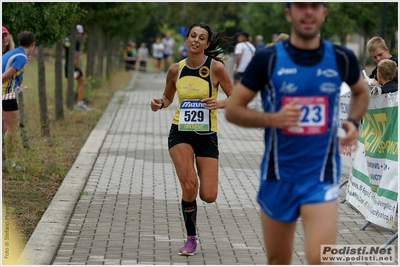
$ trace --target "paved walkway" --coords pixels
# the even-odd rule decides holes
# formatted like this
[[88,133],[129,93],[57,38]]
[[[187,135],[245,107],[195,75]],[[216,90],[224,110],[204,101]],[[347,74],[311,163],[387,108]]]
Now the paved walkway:
[[[164,89],[165,79],[163,75],[156,78],[151,74],[135,73],[129,86],[117,92],[84,147],[28,243],[21,258],[30,259],[33,263],[43,265],[173,265],[246,265],[265,264],[266,260],[260,221],[259,207],[255,200],[258,183],[258,168],[263,148],[261,130],[240,128],[225,121],[223,110],[219,110],[219,143],[220,149],[219,180],[219,195],[215,204],[206,204],[198,199],[198,231],[199,243],[197,253],[192,257],[179,256],[177,252],[186,237],[180,209],[180,187],[167,147],[167,137],[176,102],[169,108],[153,113],[149,104],[152,98],[161,96]],[[339,205],[337,244],[384,244],[395,232],[371,224],[365,231],[359,230],[365,221],[352,207],[345,203]],[[298,222],[293,253],[293,264],[306,264],[303,246],[303,229]],[[344,197],[344,187],[340,193]]]

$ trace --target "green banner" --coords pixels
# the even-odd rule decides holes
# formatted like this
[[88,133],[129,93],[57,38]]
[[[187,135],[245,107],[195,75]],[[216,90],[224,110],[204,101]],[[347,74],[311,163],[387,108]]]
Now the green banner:
[[390,94],[371,96],[370,103],[367,111],[363,118],[363,120],[358,141],[358,148],[353,154],[352,168],[346,192],[346,200],[358,210],[365,218],[368,221],[386,228],[393,229],[397,229],[396,219],[396,215],[398,195],[398,102],[397,93]]

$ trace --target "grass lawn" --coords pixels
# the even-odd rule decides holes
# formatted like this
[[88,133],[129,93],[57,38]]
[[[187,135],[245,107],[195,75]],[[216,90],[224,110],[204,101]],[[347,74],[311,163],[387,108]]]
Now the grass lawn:
[[[14,139],[12,149],[6,143],[5,147],[7,151],[6,157],[11,158],[18,164],[25,167],[27,171],[21,172],[10,168],[8,173],[2,173],[2,189],[3,211],[15,221],[17,232],[24,245],[28,240],[76,158],[85,141],[105,110],[114,93],[118,90],[127,86],[132,76],[132,72],[127,72],[122,68],[112,74],[109,83],[104,78],[99,88],[92,88],[87,80],[87,89],[89,97],[87,105],[93,110],[89,112],[72,110],[66,108],[64,95],[64,120],[55,120],[54,86],[55,87],[54,58],[47,58],[45,66],[48,115],[50,122],[50,137],[41,137],[38,91],[38,75],[37,60],[34,56],[26,67],[23,84],[30,88],[24,92],[24,98],[26,122],[26,129],[29,142],[29,148],[23,148],[21,139],[18,134]],[[63,78],[63,91],[66,92],[66,78]],[[86,68],[83,65],[84,74]]]

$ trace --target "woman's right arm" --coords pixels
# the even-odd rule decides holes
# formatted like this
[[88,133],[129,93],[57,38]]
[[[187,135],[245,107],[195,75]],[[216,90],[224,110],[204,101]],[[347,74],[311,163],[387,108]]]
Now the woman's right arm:
[[157,111],[161,108],[166,108],[172,104],[176,90],[176,85],[175,83],[177,78],[178,72],[178,63],[176,63],[172,65],[168,71],[166,79],[166,83],[164,92],[161,98],[154,98],[151,102],[151,107],[152,111],[156,112]]

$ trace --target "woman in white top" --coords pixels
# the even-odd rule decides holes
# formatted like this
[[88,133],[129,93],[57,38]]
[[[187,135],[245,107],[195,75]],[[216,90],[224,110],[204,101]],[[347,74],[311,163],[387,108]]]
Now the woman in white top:
[[171,64],[172,59],[173,55],[173,50],[175,43],[174,39],[172,38],[171,37],[169,33],[165,33],[165,39],[164,37],[161,41],[164,46],[164,50],[163,54],[164,60],[164,71],[167,72]]
[[159,73],[160,67],[160,63],[163,57],[163,53],[165,48],[163,44],[160,42],[160,38],[158,37],[157,37],[154,44],[152,46],[152,56],[154,59],[154,67],[155,77],[157,77]]
[[146,43],[142,42],[140,48],[139,48],[137,53],[140,66],[139,70],[145,72],[146,72],[146,66],[149,54],[148,48],[146,47]]

